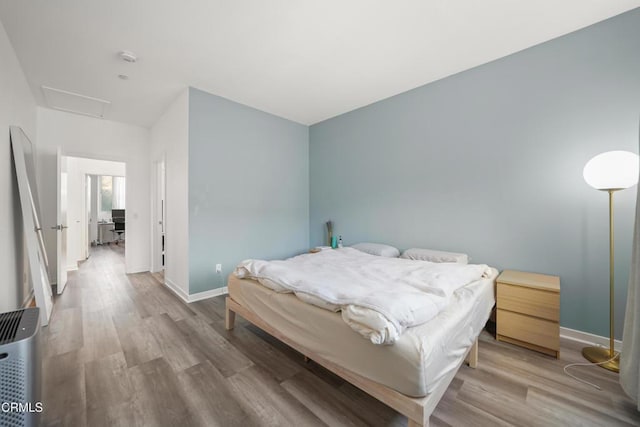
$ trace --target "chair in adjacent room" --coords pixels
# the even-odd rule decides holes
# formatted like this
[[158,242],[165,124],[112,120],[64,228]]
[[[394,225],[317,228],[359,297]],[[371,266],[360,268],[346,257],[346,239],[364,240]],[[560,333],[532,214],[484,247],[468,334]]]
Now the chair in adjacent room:
[[123,236],[125,232],[125,223],[123,219],[122,220],[114,218],[114,232],[117,236],[115,243],[117,244],[122,241],[124,241]]
[[117,236],[115,241],[117,245],[120,241],[124,241],[123,236],[125,232],[125,209],[112,209],[112,220],[114,224],[114,232]]

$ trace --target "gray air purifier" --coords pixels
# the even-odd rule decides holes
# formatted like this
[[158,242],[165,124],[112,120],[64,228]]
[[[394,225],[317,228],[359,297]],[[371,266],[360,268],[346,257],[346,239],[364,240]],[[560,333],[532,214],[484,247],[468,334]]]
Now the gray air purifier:
[[0,427],[39,426],[40,414],[44,409],[40,400],[41,376],[41,363],[39,337],[38,333],[40,326],[38,308],[29,308],[0,314]]

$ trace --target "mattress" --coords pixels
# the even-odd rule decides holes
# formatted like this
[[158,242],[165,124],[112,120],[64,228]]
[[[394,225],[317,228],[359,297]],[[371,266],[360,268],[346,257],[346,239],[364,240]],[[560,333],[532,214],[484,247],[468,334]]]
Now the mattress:
[[431,392],[448,373],[457,368],[488,319],[495,302],[495,282],[498,272],[493,269],[491,277],[473,282],[456,291],[449,306],[428,322],[408,329],[393,345],[374,345],[354,331],[343,321],[341,315],[300,301],[294,294],[275,292],[250,279],[239,279],[232,274],[229,278],[228,288],[231,298],[254,313],[263,320],[292,340],[325,359],[361,376],[382,384],[408,396],[421,397]]

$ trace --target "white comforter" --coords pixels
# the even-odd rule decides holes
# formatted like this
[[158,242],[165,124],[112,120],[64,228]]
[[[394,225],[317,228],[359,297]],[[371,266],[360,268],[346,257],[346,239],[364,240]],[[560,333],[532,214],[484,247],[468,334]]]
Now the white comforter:
[[351,248],[343,248],[335,250],[326,250],[313,254],[306,254],[280,261],[246,260],[239,264],[235,271],[238,278],[254,278],[267,287],[279,292],[293,292],[302,300],[328,309],[341,310],[343,319],[355,330],[375,344],[393,344],[406,328],[425,323],[434,317],[445,307],[456,290],[491,273],[487,265],[436,263],[396,258],[388,258],[370,255]]

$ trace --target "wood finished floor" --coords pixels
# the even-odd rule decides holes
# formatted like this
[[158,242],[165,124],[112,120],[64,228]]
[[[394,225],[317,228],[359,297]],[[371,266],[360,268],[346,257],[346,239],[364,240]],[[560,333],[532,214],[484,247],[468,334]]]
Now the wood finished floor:
[[[234,332],[224,331],[224,297],[219,297],[186,305],[160,284],[157,276],[146,273],[125,275],[122,248],[113,245],[95,248],[90,258],[70,278],[63,295],[56,298],[52,321],[43,331],[44,358],[43,425],[87,426],[246,426],[257,425],[284,426],[406,426],[407,419],[314,363],[305,363],[301,355],[238,317]],[[563,341],[561,361],[507,344],[497,342],[486,332],[481,337],[478,369],[462,367],[430,419],[433,426],[590,426],[640,425],[640,415],[618,385],[618,376],[598,367],[576,368],[584,378],[602,385],[602,391],[580,384],[563,374],[562,368],[566,363],[582,361],[578,345]]]

